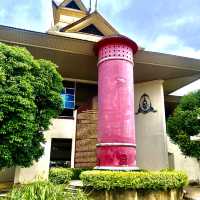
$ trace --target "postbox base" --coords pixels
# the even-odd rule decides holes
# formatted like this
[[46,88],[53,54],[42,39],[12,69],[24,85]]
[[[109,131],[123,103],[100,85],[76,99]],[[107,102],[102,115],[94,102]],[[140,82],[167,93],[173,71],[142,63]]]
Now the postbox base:
[[137,167],[125,167],[127,166],[121,167],[117,167],[103,166],[97,166],[93,169],[101,170],[105,170],[120,171],[136,171],[141,170]]

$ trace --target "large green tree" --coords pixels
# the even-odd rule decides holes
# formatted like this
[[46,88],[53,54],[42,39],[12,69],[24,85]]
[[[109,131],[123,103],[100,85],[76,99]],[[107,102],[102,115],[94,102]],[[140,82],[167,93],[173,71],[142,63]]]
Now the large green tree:
[[34,160],[38,160],[43,154],[43,145],[45,142],[43,131],[47,130],[50,124],[51,119],[57,117],[57,116],[61,110],[62,100],[60,96],[62,88],[62,79],[58,72],[57,73],[56,65],[49,61],[43,60],[35,60],[31,54],[24,48],[14,47],[0,43],[0,168],[15,166],[20,166],[27,167],[31,165]]
[[168,118],[167,128],[167,132],[172,141],[179,146],[180,149],[184,155],[197,158],[198,159],[200,159],[200,142],[198,141],[192,141],[189,136],[194,136],[199,134],[200,132],[200,89],[199,91],[191,93],[181,98],[180,103],[175,110],[172,116]]

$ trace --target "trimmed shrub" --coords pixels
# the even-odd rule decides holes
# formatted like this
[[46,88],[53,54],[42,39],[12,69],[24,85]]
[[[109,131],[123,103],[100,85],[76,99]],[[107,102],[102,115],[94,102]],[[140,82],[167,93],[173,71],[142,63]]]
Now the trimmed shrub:
[[15,187],[13,189],[7,196],[6,200],[67,200],[86,200],[88,199],[86,193],[85,195],[82,191],[78,190],[76,194],[74,194],[68,190],[66,191],[64,187],[64,185],[54,185],[53,183],[47,182],[36,182],[34,183],[33,183],[21,186]]
[[142,190],[159,190],[164,191],[172,189],[179,189],[186,185],[187,183],[187,177],[185,173],[180,171],[174,171],[152,172],[131,172],[109,171],[99,171],[95,170],[97,171],[86,171],[82,173],[80,177],[83,182],[84,187],[90,187],[95,189],[96,190],[105,190],[122,189],[127,190],[125,189]]
[[[91,169],[85,168],[65,168],[55,167],[50,169],[49,178],[52,183],[52,179],[57,179],[54,177],[57,177],[59,173],[59,177],[64,176],[66,176],[66,174],[70,176],[70,180],[68,181],[73,180],[80,180],[80,175],[82,172],[90,170]],[[58,184],[60,184],[59,182]]]
[[51,168],[49,172],[49,181],[55,184],[68,184],[70,181],[73,175],[73,173],[71,169],[65,168]]

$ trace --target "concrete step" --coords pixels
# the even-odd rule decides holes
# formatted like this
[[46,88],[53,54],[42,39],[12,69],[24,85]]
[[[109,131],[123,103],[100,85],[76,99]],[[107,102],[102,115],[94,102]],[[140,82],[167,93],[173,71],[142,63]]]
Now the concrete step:
[[185,192],[184,199],[187,200],[200,200],[200,186],[189,186],[185,188],[186,194]]
[[71,180],[69,186],[72,188],[79,188],[83,187],[83,184],[81,180]]
[[4,193],[0,193],[0,199],[2,199],[2,200],[6,197],[7,193],[8,192]]

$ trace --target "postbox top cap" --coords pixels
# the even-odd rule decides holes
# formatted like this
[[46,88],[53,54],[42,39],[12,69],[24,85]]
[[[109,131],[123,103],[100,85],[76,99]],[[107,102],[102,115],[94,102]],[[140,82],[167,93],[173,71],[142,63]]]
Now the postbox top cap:
[[104,39],[102,39],[95,45],[94,50],[97,55],[99,50],[99,49],[103,46],[110,44],[117,44],[115,43],[120,44],[118,43],[123,44],[128,46],[133,49],[133,54],[135,54],[138,50],[138,46],[134,41],[127,37],[122,35],[118,35],[114,36],[107,36],[102,38]]

